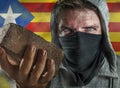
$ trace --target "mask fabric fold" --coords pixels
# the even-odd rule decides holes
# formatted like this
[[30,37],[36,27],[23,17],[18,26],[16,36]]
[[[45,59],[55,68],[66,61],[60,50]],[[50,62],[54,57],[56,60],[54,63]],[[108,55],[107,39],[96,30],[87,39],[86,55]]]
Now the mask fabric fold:
[[[61,37],[59,37],[59,40],[61,45],[64,52],[64,57],[63,61],[64,65],[68,68],[74,73],[74,77],[76,77],[77,82],[76,82],[78,86],[82,86],[88,84],[99,70],[102,65],[104,61],[104,57],[102,51],[101,53],[100,43],[101,45],[102,36],[100,35],[86,33],[80,32],[75,32],[74,34]],[[70,79],[68,78],[67,78],[68,80]]]

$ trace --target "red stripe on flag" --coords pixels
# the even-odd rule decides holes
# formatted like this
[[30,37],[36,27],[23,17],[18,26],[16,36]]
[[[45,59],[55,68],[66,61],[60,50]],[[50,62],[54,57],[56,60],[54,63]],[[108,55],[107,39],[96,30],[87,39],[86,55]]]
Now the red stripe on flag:
[[120,12],[120,2],[115,2],[117,3],[107,3],[108,5],[109,11],[112,12]]
[[115,50],[116,51],[120,51],[120,42],[112,42],[112,45]]
[[54,5],[54,3],[22,3],[22,4],[28,11],[33,12],[51,12],[52,8]]
[[26,28],[31,31],[34,32],[50,32],[50,23],[48,22],[32,22],[28,24]]
[[120,32],[120,22],[110,22],[109,26],[110,30],[110,32]]

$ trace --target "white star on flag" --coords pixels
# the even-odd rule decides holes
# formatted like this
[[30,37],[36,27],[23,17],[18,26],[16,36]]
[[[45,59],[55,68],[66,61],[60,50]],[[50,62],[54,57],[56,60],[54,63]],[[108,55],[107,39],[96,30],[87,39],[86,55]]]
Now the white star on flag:
[[8,11],[7,13],[0,13],[0,16],[4,18],[5,19],[4,24],[4,25],[10,23],[16,23],[16,18],[17,18],[23,13],[13,13],[13,11],[11,7],[12,6],[9,6]]

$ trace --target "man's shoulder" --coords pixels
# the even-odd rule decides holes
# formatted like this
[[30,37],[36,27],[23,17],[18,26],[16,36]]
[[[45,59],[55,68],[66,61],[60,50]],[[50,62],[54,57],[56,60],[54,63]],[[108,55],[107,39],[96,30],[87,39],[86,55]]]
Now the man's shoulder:
[[117,55],[117,67],[119,67],[120,65],[120,55]]
[[120,75],[120,56],[118,54],[117,56],[117,70],[119,77]]

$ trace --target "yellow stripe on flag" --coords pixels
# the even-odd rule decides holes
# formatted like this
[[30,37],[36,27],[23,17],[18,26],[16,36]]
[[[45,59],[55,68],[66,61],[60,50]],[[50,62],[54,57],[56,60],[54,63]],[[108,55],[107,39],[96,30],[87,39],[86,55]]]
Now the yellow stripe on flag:
[[120,52],[116,52],[117,55],[120,55]]
[[51,36],[50,32],[33,32],[39,36],[43,37],[44,39],[50,42],[51,42]]
[[[39,2],[46,3],[56,2],[58,0],[19,0],[20,2],[25,3],[34,3],[38,2],[39,4]],[[105,0],[109,3],[113,3],[120,2],[120,0]]]
[[33,22],[50,22],[50,13],[49,12],[45,12],[39,13],[34,12],[34,13],[31,14],[35,17],[34,18],[32,21]]
[[22,3],[54,3],[58,0],[18,0]]
[[120,2],[120,0],[105,0],[109,3],[113,3]]
[[[56,2],[58,0],[19,0],[20,2],[25,3],[34,3],[39,2],[37,3],[41,2],[43,3],[46,2],[44,3]],[[109,3],[113,3],[120,2],[120,0],[105,0]]]
[[120,12],[113,12],[111,13],[110,14],[110,22],[120,22]]
[[[40,2],[45,3],[51,3],[52,2],[54,3],[59,0],[19,0],[20,2],[25,3],[42,3]],[[109,3],[113,3],[120,2],[120,0],[105,0]]]
[[120,32],[112,32],[108,33],[110,34],[110,40],[113,42],[120,42]]
[[[32,14],[34,17],[35,18],[31,21],[34,22],[50,22],[50,14],[51,16],[50,12],[32,12]],[[110,14],[110,22],[120,22],[120,12],[115,12],[117,13],[113,12],[111,13]]]

